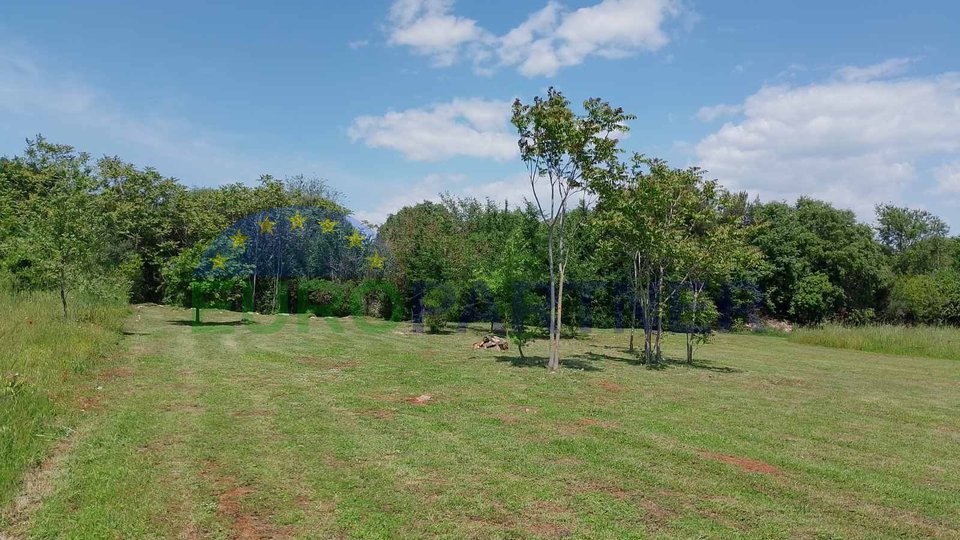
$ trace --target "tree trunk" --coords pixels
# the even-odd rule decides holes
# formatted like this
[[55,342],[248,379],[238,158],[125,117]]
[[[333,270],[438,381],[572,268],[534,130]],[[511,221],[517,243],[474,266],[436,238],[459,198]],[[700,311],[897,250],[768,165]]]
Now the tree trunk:
[[687,363],[691,365],[693,364],[693,347],[692,333],[698,331],[697,325],[698,323],[699,317],[698,313],[699,307],[698,297],[703,288],[702,284],[694,284],[692,288],[692,302],[691,311],[692,315],[690,318],[689,326],[687,329]]
[[66,292],[66,280],[64,272],[62,268],[60,271],[59,290],[60,297],[61,301],[63,314],[64,318],[67,318],[68,314]]
[[639,253],[633,259],[633,276],[631,300],[631,317],[630,322],[629,345],[628,351],[632,353],[635,351],[634,342],[636,324],[637,310],[638,283],[639,279]]
[[557,348],[558,344],[555,338],[557,330],[556,312],[557,308],[556,287],[556,270],[554,264],[554,239],[555,229],[552,227],[548,241],[548,254],[550,269],[550,295],[549,306],[550,310],[549,331],[549,352],[548,367],[552,373],[558,369],[559,363],[559,356]]
[[557,301],[556,322],[555,348],[556,354],[555,366],[551,369],[554,371],[559,368],[560,361],[559,354],[560,343],[562,328],[562,308],[566,261],[560,264]]

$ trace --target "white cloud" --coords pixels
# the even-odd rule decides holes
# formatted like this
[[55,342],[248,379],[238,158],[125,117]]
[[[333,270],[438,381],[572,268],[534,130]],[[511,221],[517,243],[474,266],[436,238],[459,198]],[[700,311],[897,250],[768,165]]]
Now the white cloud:
[[352,49],[356,50],[365,47],[370,44],[368,40],[356,40],[348,42],[348,46]]
[[453,0],[397,0],[391,7],[389,20],[391,24],[389,44],[409,46],[418,54],[432,57],[437,66],[450,66],[457,58],[461,47],[466,44],[485,40],[486,32],[478,26],[474,20],[450,14]]
[[382,116],[363,116],[356,118],[347,133],[354,142],[361,141],[369,147],[393,149],[400,152],[409,159],[419,161],[435,161],[457,156],[489,158],[503,161],[517,156],[516,136],[509,130],[510,103],[505,101],[474,99],[458,99],[451,102],[396,112],[389,112]]
[[856,82],[864,82],[883,78],[903,73],[910,64],[915,61],[911,58],[893,58],[880,63],[864,67],[850,66],[843,67],[837,71],[837,74],[842,80]]
[[[765,86],[742,103],[742,118],[725,124],[697,144],[696,153],[703,167],[728,186],[751,191],[767,199],[792,199],[803,194],[825,199],[856,210],[863,217],[869,216],[874,202],[903,200],[904,189],[917,181],[925,160],[954,158],[960,151],[960,74],[948,73],[932,77],[891,80],[866,80],[893,71],[876,68],[868,75],[849,76],[845,77],[807,86]],[[954,185],[950,168],[941,171],[941,187]]]
[[960,194],[960,161],[956,161],[939,167],[934,171],[934,175],[937,181],[937,190],[943,193],[947,193]]
[[695,117],[702,122],[710,122],[720,118],[730,117],[740,113],[743,108],[739,105],[732,105],[721,104],[717,105],[701,107]]
[[635,55],[640,52],[658,50],[670,41],[664,27],[666,21],[686,13],[677,0],[604,0],[594,5],[570,11],[557,2],[550,0],[545,7],[529,15],[524,22],[498,37],[483,29],[474,20],[452,15],[452,0],[396,0],[390,11],[390,44],[410,46],[415,53],[432,57],[436,65],[449,66],[463,54],[471,58],[478,73],[489,73],[496,66],[513,66],[526,76],[553,76],[561,67],[578,65],[591,56],[619,58]]

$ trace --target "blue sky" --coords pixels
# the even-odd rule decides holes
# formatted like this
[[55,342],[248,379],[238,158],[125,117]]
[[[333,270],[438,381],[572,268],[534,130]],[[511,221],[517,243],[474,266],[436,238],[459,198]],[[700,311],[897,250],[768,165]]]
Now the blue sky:
[[875,203],[892,202],[928,208],[960,228],[960,36],[960,6],[953,2],[717,2],[664,0],[508,1],[399,0],[394,2],[197,3],[193,2],[8,2],[0,14],[0,155],[20,153],[26,137],[38,133],[97,155],[113,154],[198,186],[254,180],[261,174],[322,176],[343,192],[359,217],[378,222],[400,206],[435,197],[439,191],[517,201],[529,191],[508,122],[509,102],[517,96],[527,101],[553,84],[576,102],[600,96],[638,116],[623,147],[668,159],[677,166],[701,165],[730,188],[746,189],[770,201],[807,193],[855,210],[867,220]]

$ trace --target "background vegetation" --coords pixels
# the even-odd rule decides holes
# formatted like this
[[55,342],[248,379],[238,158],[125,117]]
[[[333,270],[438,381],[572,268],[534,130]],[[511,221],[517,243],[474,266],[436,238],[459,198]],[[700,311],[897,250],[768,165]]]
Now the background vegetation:
[[[0,159],[0,267],[6,287],[15,290],[63,290],[66,300],[73,294],[126,294],[131,302],[163,302],[188,306],[195,269],[206,246],[236,220],[265,209],[296,205],[319,205],[339,209],[340,196],[319,179],[261,177],[253,187],[239,183],[213,188],[190,188],[149,168],[142,169],[111,156],[92,161],[87,155],[39,137],[29,142],[23,155]],[[719,326],[760,321],[763,315],[813,325],[828,321],[851,325],[878,324],[960,325],[960,244],[941,219],[921,211],[889,206],[878,207],[875,226],[859,223],[852,212],[804,197],[795,203],[747,201],[744,194],[729,194],[723,209],[759,256],[759,265],[741,265],[706,280],[705,298],[717,307]],[[535,207],[444,196],[440,203],[426,202],[398,210],[379,229],[379,236],[391,253],[386,276],[402,293],[406,309],[419,304],[432,283],[453,286],[456,299],[445,318],[465,321],[502,319],[514,302],[513,291],[521,281],[546,304],[548,229]],[[623,250],[597,249],[606,240],[621,237],[605,206],[589,207],[580,202],[568,210],[564,302],[563,324],[570,329],[586,323],[598,328],[630,323],[631,309],[623,303],[632,293],[617,288],[634,280],[631,258]],[[260,287],[255,308],[262,313],[277,309],[272,287]],[[531,309],[528,323],[547,323],[543,310]],[[641,193],[633,207],[652,206],[652,193]],[[295,306],[297,285],[292,284],[286,292]],[[347,298],[354,283],[340,283]]]

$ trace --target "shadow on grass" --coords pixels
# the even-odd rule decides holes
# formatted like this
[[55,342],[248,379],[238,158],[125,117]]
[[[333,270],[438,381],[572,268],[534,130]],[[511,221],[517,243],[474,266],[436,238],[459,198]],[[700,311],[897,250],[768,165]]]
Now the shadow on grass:
[[[546,369],[548,364],[548,358],[543,356],[527,356],[523,358],[519,356],[508,356],[502,355],[494,358],[498,362],[502,362],[509,363],[512,367],[525,368],[542,368]],[[560,365],[561,369],[569,369],[585,371],[602,371],[601,367],[594,364],[595,360],[590,358],[586,358],[582,355],[565,358],[561,358]]]
[[[607,347],[621,352],[626,356],[617,356],[603,353],[587,352],[568,357],[561,358],[561,368],[589,371],[603,371],[602,362],[618,362],[637,367],[644,367],[650,370],[661,371],[670,368],[682,368],[703,370],[718,373],[744,373],[742,369],[713,364],[708,361],[696,360],[692,363],[687,363],[685,359],[666,357],[661,363],[646,365],[639,356],[624,348]],[[546,368],[548,359],[542,356],[528,357],[522,359],[518,356],[497,356],[496,361],[509,363],[514,367],[535,367]]]
[[696,360],[692,363],[688,363],[685,359],[670,358],[666,358],[660,366],[667,367],[686,368],[704,370],[719,373],[743,373],[744,370],[727,366],[723,366],[715,365],[709,362]]
[[245,320],[223,321],[211,321],[198,323],[192,320],[168,320],[167,322],[174,325],[183,326],[210,327],[239,326],[254,324],[253,322]]
[[[514,367],[523,368],[547,368],[547,362],[548,358],[545,356],[529,356],[522,358],[518,356],[505,356],[501,355],[493,358],[498,362],[505,362]],[[603,371],[603,368],[599,367],[589,360],[584,359],[580,355],[572,357],[560,359],[560,369],[574,369],[582,371]]]
[[125,336],[136,336],[151,335],[151,333],[149,332],[145,332],[126,330],[122,330],[121,333]]

